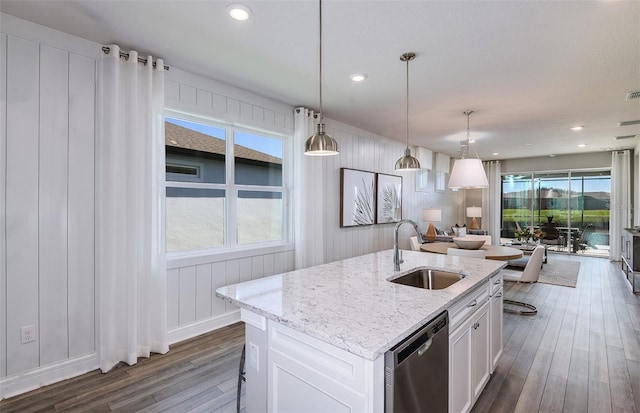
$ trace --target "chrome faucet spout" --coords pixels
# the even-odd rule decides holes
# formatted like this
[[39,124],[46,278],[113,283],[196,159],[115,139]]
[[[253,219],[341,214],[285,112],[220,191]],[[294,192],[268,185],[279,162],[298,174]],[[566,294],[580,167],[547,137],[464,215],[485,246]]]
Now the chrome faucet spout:
[[423,241],[422,234],[417,224],[413,220],[405,219],[400,221],[395,225],[394,230],[394,270],[399,272],[400,268],[400,264],[404,261],[400,259],[398,240],[398,233],[399,229],[402,224],[407,223],[412,224],[417,234],[418,240],[421,244]]

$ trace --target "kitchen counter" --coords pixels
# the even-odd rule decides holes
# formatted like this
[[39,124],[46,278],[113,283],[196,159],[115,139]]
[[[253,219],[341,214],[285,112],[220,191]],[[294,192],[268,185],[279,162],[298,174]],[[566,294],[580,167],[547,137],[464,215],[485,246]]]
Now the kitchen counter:
[[[404,260],[399,272],[393,271],[393,250],[385,250],[380,252],[219,288],[215,294],[244,309],[368,360],[373,360],[459,300],[481,283],[486,281],[505,266],[506,262],[449,256],[415,251],[402,251]],[[387,282],[420,267],[425,267],[463,273],[466,277],[446,289],[438,290],[428,290]]]

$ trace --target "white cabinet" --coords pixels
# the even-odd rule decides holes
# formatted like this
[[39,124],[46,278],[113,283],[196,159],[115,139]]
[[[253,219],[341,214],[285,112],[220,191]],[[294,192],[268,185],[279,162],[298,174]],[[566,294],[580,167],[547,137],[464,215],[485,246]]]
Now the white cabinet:
[[477,399],[484,388],[489,379],[490,375],[489,315],[489,305],[486,301],[477,311],[471,319],[471,339],[472,351],[471,355],[472,375],[473,403]]
[[490,350],[491,360],[490,371],[493,373],[501,355],[503,350],[503,285],[502,274],[498,274],[490,279],[490,307],[489,311],[490,323]]
[[340,412],[376,412],[384,410],[384,355],[374,360],[368,360],[311,337],[305,334],[242,309],[242,318],[247,324],[246,346],[247,351],[246,366],[246,410],[254,412],[300,412],[307,411]]
[[484,388],[489,379],[491,362],[490,342],[491,330],[489,311],[490,302],[489,297],[490,286],[486,283],[460,302],[452,306],[450,315],[451,323],[454,329],[450,335],[449,342],[450,377],[449,382],[449,411],[453,413],[468,412]]
[[500,358],[503,350],[503,290],[501,287],[500,290],[491,297],[490,306],[490,335],[491,373],[493,373]]
[[456,412],[468,412],[471,407],[471,379],[472,375],[471,368],[471,350],[472,346],[471,341],[471,330],[465,322],[465,325],[461,326],[450,335],[449,362],[450,366],[449,389],[449,410],[451,413]]

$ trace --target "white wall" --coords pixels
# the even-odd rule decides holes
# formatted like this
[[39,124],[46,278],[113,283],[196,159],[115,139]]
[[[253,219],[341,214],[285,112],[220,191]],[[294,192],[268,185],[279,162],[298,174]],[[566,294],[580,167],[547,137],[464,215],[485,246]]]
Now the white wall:
[[632,152],[633,155],[631,159],[632,164],[631,168],[632,172],[632,180],[631,180],[633,196],[632,197],[632,222],[634,226],[640,226],[640,142]]
[[[291,270],[294,266],[293,244],[276,248],[252,250],[192,257],[168,258],[168,312],[170,342],[175,342],[239,320],[238,309],[215,297],[215,290],[221,286]],[[341,155],[326,158],[326,187],[321,189],[327,194],[323,212],[325,216],[325,263],[393,247],[393,224],[346,228],[340,228],[340,167],[397,175],[393,168],[396,161],[405,152],[402,144],[326,118],[328,132],[339,141]],[[166,75],[166,106],[170,109],[207,116],[214,119],[278,133],[293,137],[293,107],[172,67]],[[429,183],[430,192],[415,193],[415,173],[404,173],[403,178],[403,217],[415,220],[425,232],[425,224],[420,221],[422,207],[443,207],[443,217],[453,223],[457,211],[452,202],[454,195],[450,192],[441,194],[433,192],[433,175]],[[402,229],[401,247],[408,249],[412,229],[406,225]]]
[[[169,255],[167,262],[168,319],[169,341],[172,343],[207,332],[239,320],[239,309],[215,297],[215,290],[222,286],[293,270],[293,243],[274,247],[185,256],[178,254]],[[172,67],[165,75],[165,104],[168,109],[205,116],[220,121],[280,134],[291,137],[293,133],[293,108],[276,101],[209,79]],[[288,153],[283,157],[286,163]]]
[[553,157],[538,157],[502,160],[501,169],[503,174],[505,173],[565,170],[592,169],[611,168],[611,152],[593,152],[591,153],[564,155],[560,155]]
[[[0,342],[0,399],[97,368],[95,279],[94,274],[94,145],[96,60],[100,58],[100,45],[5,15],[0,15],[2,30],[0,42],[0,124],[7,126],[0,129],[0,213],[7,219],[0,220],[0,268],[0,326],[3,338]],[[294,268],[293,244],[199,256],[172,256],[167,261],[169,339],[174,342],[209,331],[240,319],[237,309],[215,297],[215,289],[220,286],[288,271]],[[324,233],[326,262],[391,248],[393,224],[352,228],[339,228],[340,167],[346,167],[396,175],[392,167],[405,150],[402,144],[327,119],[327,128],[341,144],[341,156],[331,158],[325,170],[327,198],[323,209],[326,216]],[[165,77],[166,103],[169,108],[204,115],[220,120],[289,136],[293,136],[293,107],[172,67]],[[442,207],[445,224],[453,224],[458,214],[460,196],[450,192],[436,194],[431,173],[428,192],[415,192],[415,176],[403,174],[403,217],[415,220],[424,230],[426,223],[420,221],[422,207]],[[31,325],[35,328],[36,342],[20,345],[20,327]],[[410,226],[403,226],[400,246],[409,249]]]
[[[325,263],[391,248],[393,247],[393,231],[395,224],[382,224],[367,226],[340,228],[340,168],[348,168],[402,176],[402,201],[403,219],[413,219],[419,226],[422,232],[426,232],[427,223],[421,221],[422,209],[432,207],[442,208],[443,222],[455,222],[457,212],[456,201],[456,194],[449,191],[437,194],[434,190],[434,173],[429,174],[428,192],[415,192],[415,172],[399,173],[394,170],[395,162],[404,154],[405,146],[401,143],[334,121],[326,119],[327,132],[337,140],[340,146],[340,154],[327,158],[325,167],[326,179],[326,196],[323,210],[325,215]],[[400,247],[410,250],[409,237],[415,234],[410,225],[402,225],[400,232]]]
[[[0,297],[2,336],[0,347],[0,396],[65,377],[70,370],[85,370],[96,366],[95,354],[94,201],[94,135],[95,59],[99,52],[98,46],[2,14],[0,45],[0,90],[2,127],[0,134],[0,181],[2,217],[0,283],[3,287]],[[33,326],[35,341],[21,344],[21,327]]]

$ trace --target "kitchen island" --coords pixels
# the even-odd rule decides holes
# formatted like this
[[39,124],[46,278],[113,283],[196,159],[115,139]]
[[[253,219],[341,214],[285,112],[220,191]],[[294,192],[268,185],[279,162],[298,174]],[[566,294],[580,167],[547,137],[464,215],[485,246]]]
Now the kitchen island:
[[[216,295],[240,307],[242,320],[246,323],[247,379],[247,411],[384,411],[384,353],[444,311],[456,306],[458,302],[484,288],[487,302],[478,306],[488,305],[488,282],[507,264],[503,262],[449,256],[413,251],[403,251],[404,261],[399,272],[393,270],[393,250],[375,253],[229,286],[218,289]],[[420,266],[465,274],[464,278],[443,290],[427,290],[388,282]],[[452,317],[451,330],[456,327]]]

